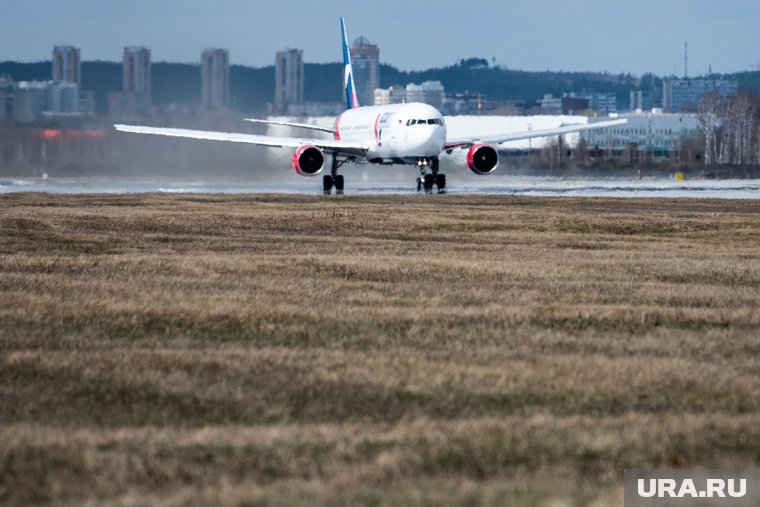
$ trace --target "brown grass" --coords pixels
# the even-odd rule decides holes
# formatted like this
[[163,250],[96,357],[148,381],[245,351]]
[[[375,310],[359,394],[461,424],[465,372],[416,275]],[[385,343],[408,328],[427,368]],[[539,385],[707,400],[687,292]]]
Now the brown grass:
[[0,198],[0,504],[212,505],[621,505],[622,470],[628,467],[759,466],[760,458],[760,202],[749,201],[560,199],[456,196],[358,197],[325,198],[266,196],[60,196],[20,194]]

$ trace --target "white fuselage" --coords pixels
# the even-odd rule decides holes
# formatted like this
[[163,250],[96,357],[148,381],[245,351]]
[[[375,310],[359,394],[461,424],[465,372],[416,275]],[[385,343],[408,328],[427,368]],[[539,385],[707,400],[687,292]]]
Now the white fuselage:
[[359,141],[368,146],[367,159],[373,162],[400,163],[415,163],[419,160],[439,156],[443,150],[446,140],[446,127],[441,113],[430,105],[419,103],[361,107],[347,110],[335,119],[333,132],[335,139]]

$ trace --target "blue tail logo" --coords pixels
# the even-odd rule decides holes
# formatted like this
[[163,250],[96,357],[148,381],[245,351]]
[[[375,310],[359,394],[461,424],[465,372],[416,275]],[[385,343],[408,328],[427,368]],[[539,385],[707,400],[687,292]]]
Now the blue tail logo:
[[354,84],[350,55],[344,18],[341,16],[342,44],[344,64],[344,78],[343,82],[346,99],[346,105],[347,109],[357,108],[359,105],[356,94],[355,83]]

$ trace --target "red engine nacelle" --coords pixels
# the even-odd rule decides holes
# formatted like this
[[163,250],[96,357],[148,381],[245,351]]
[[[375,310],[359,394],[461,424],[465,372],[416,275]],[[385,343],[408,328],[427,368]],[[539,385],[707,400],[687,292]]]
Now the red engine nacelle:
[[298,174],[304,176],[315,176],[322,172],[324,161],[324,156],[320,149],[313,146],[305,145],[298,148],[294,153],[292,160],[292,165]]
[[491,146],[483,144],[475,144],[470,149],[467,155],[467,164],[471,171],[479,175],[486,175],[492,173],[498,164],[498,155],[496,150]]

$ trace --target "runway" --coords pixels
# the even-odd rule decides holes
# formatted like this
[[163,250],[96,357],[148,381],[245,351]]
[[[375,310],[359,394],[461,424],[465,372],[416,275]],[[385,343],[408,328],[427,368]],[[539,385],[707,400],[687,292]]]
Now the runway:
[[[450,178],[447,192],[451,194],[503,195],[602,197],[638,198],[643,197],[743,199],[760,199],[760,179],[702,180],[675,181],[669,178],[647,178],[642,180],[617,178],[595,178],[583,177],[571,178],[536,176],[508,176],[466,177],[460,179]],[[148,179],[107,178],[103,177],[51,178],[0,178],[0,193],[31,192],[42,192],[56,194],[102,193],[107,194],[148,193],[154,192],[177,193],[221,193],[225,194],[248,193],[264,193],[314,195],[321,195],[321,178],[308,179],[304,178],[260,181],[252,180],[229,181],[180,180],[164,178]],[[347,176],[346,193],[350,195],[400,195],[416,193],[413,184],[405,185],[408,178],[397,179],[357,177]]]

